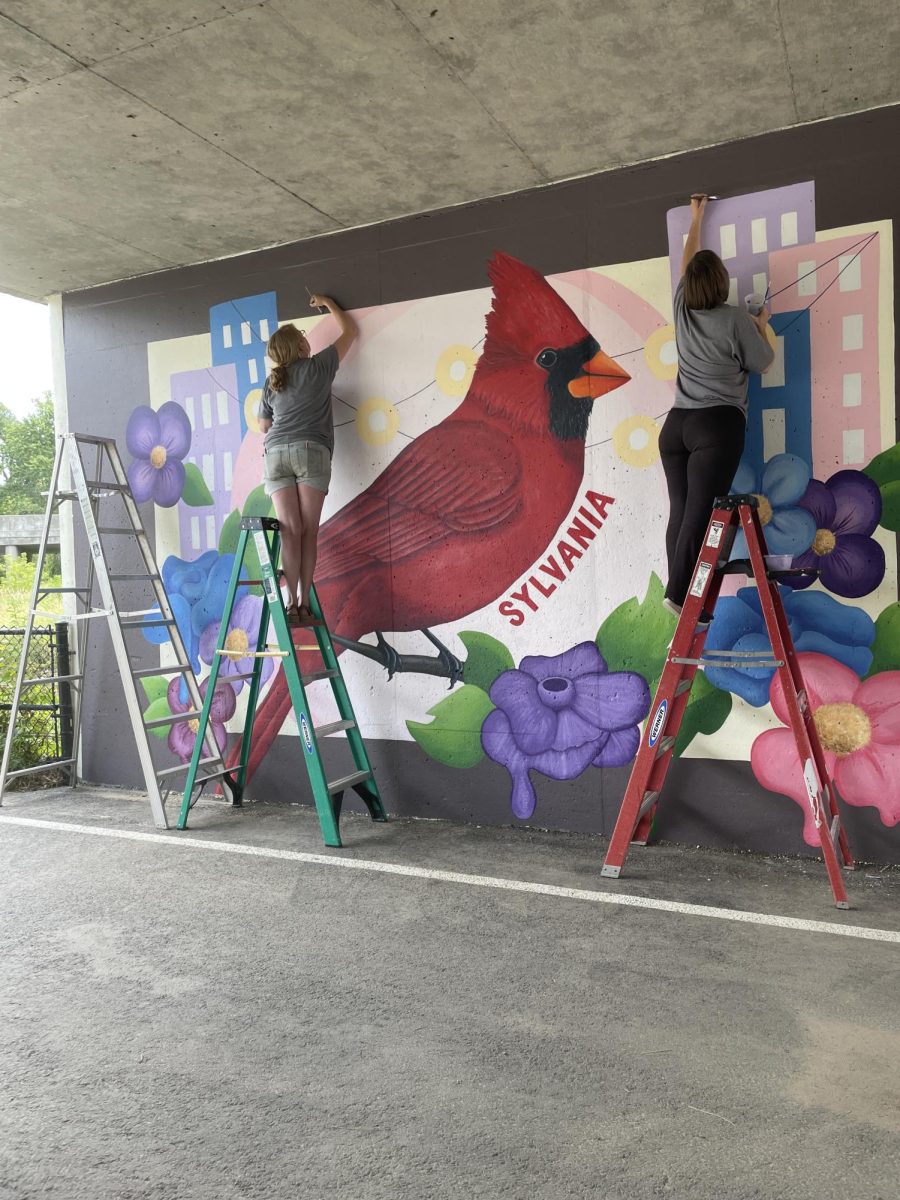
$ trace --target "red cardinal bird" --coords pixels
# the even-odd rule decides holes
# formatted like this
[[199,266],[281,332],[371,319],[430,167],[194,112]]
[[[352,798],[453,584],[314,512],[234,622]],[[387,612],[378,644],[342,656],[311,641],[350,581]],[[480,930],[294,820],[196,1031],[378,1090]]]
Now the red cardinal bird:
[[[626,383],[631,377],[604,353],[573,312],[537,271],[499,251],[488,266],[494,294],[483,351],[465,399],[453,413],[409,444],[374,482],[321,527],[315,587],[332,632],[354,641],[371,632],[423,630],[460,619],[497,599],[539,559],[571,508],[583,481],[585,441],[593,400]],[[251,774],[267,752],[292,707],[283,673],[278,674],[256,716],[249,770]]]

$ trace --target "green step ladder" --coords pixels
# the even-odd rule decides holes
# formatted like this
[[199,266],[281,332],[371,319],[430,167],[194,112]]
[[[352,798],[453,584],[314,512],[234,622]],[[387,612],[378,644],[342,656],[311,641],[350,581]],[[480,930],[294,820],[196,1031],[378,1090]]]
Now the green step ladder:
[[[239,588],[262,584],[265,597],[255,651],[243,656],[254,658],[254,670],[236,678],[249,680],[247,710],[242,738],[240,761],[232,780],[235,799],[240,804],[244,789],[264,658],[280,659],[285,673],[325,845],[339,848],[342,844],[339,825],[343,793],[352,788],[362,799],[374,821],[387,821],[386,815],[330,635],[314,586],[310,594],[310,608],[316,621],[303,627],[315,635],[324,668],[307,674],[301,672],[278,580],[280,542],[279,521],[264,517],[244,517],[241,523],[236,553],[193,752],[186,777],[184,795],[177,828],[186,828],[189,811],[198,797],[193,796],[195,786],[203,787],[203,777],[196,778],[222,658],[228,654],[225,647],[229,624]],[[356,769],[344,776],[328,782],[322,764],[318,738],[341,732],[346,735]],[[341,719],[314,728],[306,692],[307,684],[328,678]],[[260,567],[261,580],[240,579],[250,544],[255,547]],[[277,647],[268,643],[270,622],[277,639]]]

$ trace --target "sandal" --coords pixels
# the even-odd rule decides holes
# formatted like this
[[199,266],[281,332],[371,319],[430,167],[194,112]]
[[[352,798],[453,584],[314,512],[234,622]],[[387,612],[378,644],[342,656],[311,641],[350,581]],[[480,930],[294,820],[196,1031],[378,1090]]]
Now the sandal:
[[298,627],[302,624],[300,611],[296,604],[289,604],[286,608],[287,623],[289,627]]
[[298,624],[302,626],[308,626],[317,625],[321,623],[319,619],[315,617],[312,611],[308,605],[300,605],[298,608]]

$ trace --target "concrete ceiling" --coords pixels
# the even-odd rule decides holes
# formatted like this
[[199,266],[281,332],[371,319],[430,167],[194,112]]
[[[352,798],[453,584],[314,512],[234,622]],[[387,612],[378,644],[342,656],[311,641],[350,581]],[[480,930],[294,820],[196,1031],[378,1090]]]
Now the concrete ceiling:
[[900,100],[897,0],[386,0],[6,0],[0,0],[0,289],[31,298],[485,197]]

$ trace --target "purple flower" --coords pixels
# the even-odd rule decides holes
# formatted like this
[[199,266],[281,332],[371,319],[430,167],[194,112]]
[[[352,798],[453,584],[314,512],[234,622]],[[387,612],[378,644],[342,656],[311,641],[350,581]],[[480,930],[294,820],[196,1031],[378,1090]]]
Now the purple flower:
[[126,432],[126,445],[134,458],[127,470],[128,481],[135,501],[141,503],[150,500],[163,507],[173,507],[181,496],[185,483],[186,473],[182,460],[190,449],[192,433],[190,422],[184,410],[175,401],[167,401],[156,411],[145,405],[135,408],[129,419]]
[[[227,740],[226,722],[234,715],[236,708],[235,691],[226,683],[216,685],[210,712],[210,723],[214,737],[220,749],[224,753]],[[184,762],[189,761],[193,752],[199,725],[199,717],[173,724],[168,736],[168,748]],[[192,707],[190,696],[185,702],[179,695],[180,677],[176,676],[169,685],[167,692],[168,703],[172,714],[190,712]],[[201,698],[206,698],[208,678],[200,684]]]
[[[820,572],[820,580],[829,591],[847,598],[861,597],[873,591],[881,582],[885,573],[885,556],[882,546],[870,536],[879,523],[882,511],[882,499],[878,484],[860,471],[849,469],[836,472],[825,483],[812,479],[798,504],[813,517],[817,529],[811,547],[793,560],[794,567],[816,567]],[[810,586],[811,579],[785,577],[784,582],[798,588]]]
[[584,642],[557,656],[525,656],[517,670],[506,671],[494,681],[489,695],[497,708],[488,715],[482,728],[482,744],[488,756],[506,767],[513,781],[511,804],[514,815],[523,819],[532,815],[537,799],[528,773],[532,768],[551,778],[565,781],[577,777],[589,766],[622,766],[633,759],[639,744],[638,722],[646,716],[651,698],[644,677],[632,672],[609,673],[606,662],[593,642]]
[[[252,655],[255,651],[262,616],[263,598],[248,594],[242,597],[234,606],[228,627],[224,649],[230,653],[222,656],[219,671],[219,678],[230,683],[237,693],[241,691],[245,680],[230,678],[251,672],[255,661]],[[219,630],[219,621],[207,625],[200,638],[199,647],[200,658],[207,663],[212,663],[215,653]],[[273,670],[273,662],[269,657],[262,661],[261,683],[265,684]]]

